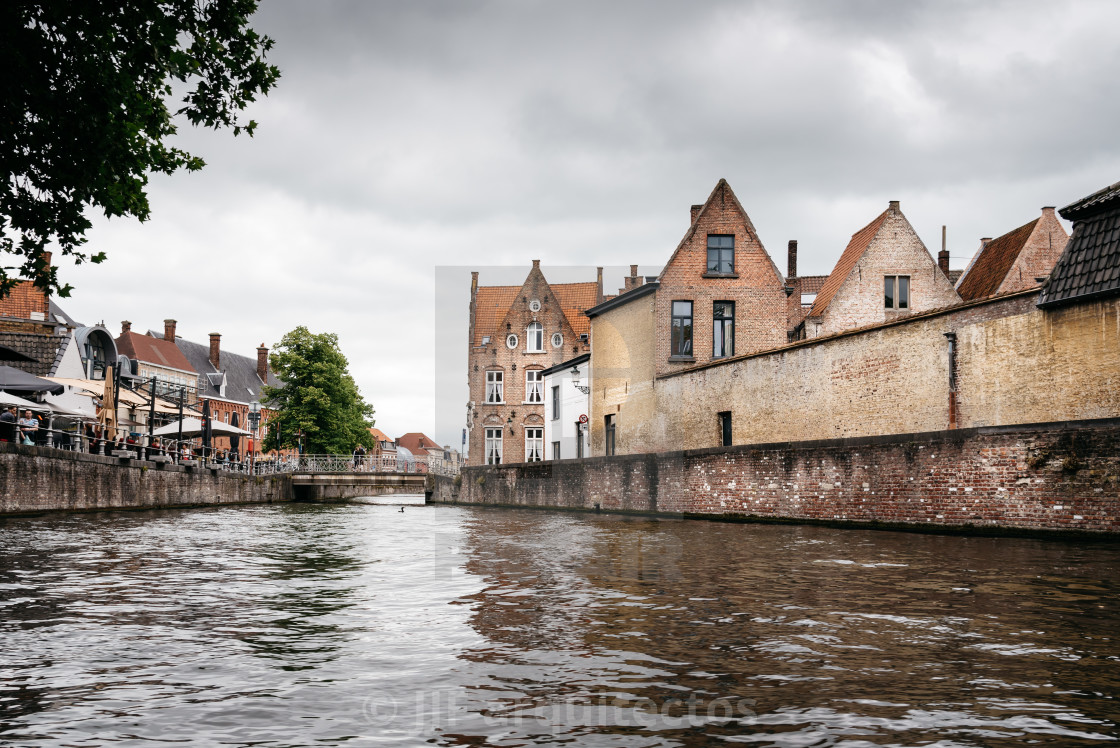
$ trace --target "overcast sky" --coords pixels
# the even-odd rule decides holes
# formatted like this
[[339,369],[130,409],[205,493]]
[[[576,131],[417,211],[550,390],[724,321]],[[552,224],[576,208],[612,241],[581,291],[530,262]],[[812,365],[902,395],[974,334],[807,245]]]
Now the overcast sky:
[[[183,128],[182,143],[209,163],[201,173],[151,178],[152,220],[96,220],[88,248],[110,256],[102,266],[61,264],[60,279],[77,287],[62,307],[84,323],[103,321],[115,334],[124,318],[142,332],[175,317],[181,336],[201,342],[221,331],[224,348],[251,356],[297,325],[337,333],[362,393],[377,409],[377,425],[392,436],[418,430],[457,446],[465,412],[468,270],[481,268],[483,284],[519,283],[537,258],[551,279],[572,265],[590,281],[597,265],[657,272],[687,229],[689,204],[702,202],[722,176],[734,189],[781,270],[789,238],[800,240],[800,274],[827,274],[850,237],[896,198],[931,252],[940,249],[940,226],[947,223],[952,267],[964,267],[982,236],[997,236],[1035,218],[1043,205],[1061,206],[1120,179],[1120,3],[1113,2],[626,2],[313,2],[265,0],[252,25],[277,40],[270,59],[283,70],[277,89],[249,112],[261,124],[254,139]],[[608,290],[621,284],[621,272],[608,277]]]

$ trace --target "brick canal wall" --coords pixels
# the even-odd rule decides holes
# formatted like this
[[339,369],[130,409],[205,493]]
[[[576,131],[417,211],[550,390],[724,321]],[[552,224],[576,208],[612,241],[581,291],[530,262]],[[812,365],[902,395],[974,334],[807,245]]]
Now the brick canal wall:
[[125,460],[119,458],[78,453],[41,447],[27,447],[0,442],[0,515],[56,510],[124,509],[285,501],[293,497],[289,476],[261,477],[240,476],[205,468],[193,468]]
[[745,446],[511,465],[464,468],[461,481],[436,480],[431,502],[543,507],[790,521],[807,521],[972,530],[1120,532],[1120,419],[967,429],[877,437]]

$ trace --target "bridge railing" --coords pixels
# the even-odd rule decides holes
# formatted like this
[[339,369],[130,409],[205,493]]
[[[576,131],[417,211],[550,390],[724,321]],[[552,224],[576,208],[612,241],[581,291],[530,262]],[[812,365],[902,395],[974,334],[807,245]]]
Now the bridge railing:
[[257,460],[253,472],[259,475],[296,472],[305,473],[359,473],[363,472],[416,473],[423,472],[415,461],[395,465],[373,456],[356,457],[343,454],[303,454],[270,459],[268,458]]

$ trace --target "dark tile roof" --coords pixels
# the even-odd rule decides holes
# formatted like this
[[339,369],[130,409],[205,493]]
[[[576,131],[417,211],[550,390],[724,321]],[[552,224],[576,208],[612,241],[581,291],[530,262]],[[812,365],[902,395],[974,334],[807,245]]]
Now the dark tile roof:
[[808,316],[821,316],[829,305],[833,297],[867,248],[880,229],[888,214],[889,210],[882,213],[863,228],[855,233],[830,274],[818,293],[813,305],[809,311]]
[[[218,398],[243,403],[248,403],[254,400],[261,401],[261,389],[263,384],[257,374],[257,362],[255,356],[251,358],[223,350],[220,353],[220,369],[215,369],[209,359],[209,344],[201,344],[176,337],[176,346],[199,374],[199,396],[205,398]],[[282,385],[270,369],[268,375],[268,385],[276,387]],[[220,373],[225,373],[225,390],[223,395],[220,389],[220,378],[206,375]],[[162,338],[162,333],[149,330],[149,334]]]
[[1074,221],[1086,216],[1093,215],[1120,204],[1120,182],[1117,182],[1073,203],[1061,209],[1058,213],[1065,219]]
[[0,331],[0,345],[10,348],[35,360],[32,362],[9,362],[12,367],[39,377],[54,375],[56,367],[56,360],[70,338],[66,336],[47,335],[25,332]]
[[963,268],[954,270],[950,269],[947,276],[951,284],[956,285],[960,279],[964,272]]
[[970,265],[966,274],[956,289],[961,298],[966,301],[988,297],[996,293],[1014,264],[1040,219],[1034,220],[988,242],[979,252]]
[[1112,185],[1110,194],[1103,190],[1060,211],[1061,215],[1068,218],[1067,211],[1073,208],[1074,231],[1040,295],[1038,305],[1042,307],[1120,293],[1120,186]]

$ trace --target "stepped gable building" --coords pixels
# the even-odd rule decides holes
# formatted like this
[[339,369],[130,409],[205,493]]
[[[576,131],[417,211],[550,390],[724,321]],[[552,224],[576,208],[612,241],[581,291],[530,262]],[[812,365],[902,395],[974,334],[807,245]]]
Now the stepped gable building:
[[479,286],[477,272],[472,273],[468,343],[468,429],[470,436],[468,458],[471,465],[541,460],[544,454],[544,411],[543,370],[590,349],[590,323],[584,312],[604,300],[601,267],[596,282],[549,284],[541,270],[539,260],[534,260],[529,274],[520,286]]
[[964,301],[968,301],[1020,291],[1039,286],[1046,280],[1065,247],[1069,237],[1056,215],[1053,207],[1043,207],[1040,217],[995,239],[983,239],[980,248],[956,285],[956,290]]
[[[210,401],[211,417],[216,421],[230,423],[235,412],[239,427],[249,430],[248,417],[251,401],[262,402],[262,389],[265,384],[276,387],[282,385],[268,366],[268,349],[262,343],[257,349],[256,359],[222,350],[220,343],[221,333],[210,333],[209,345],[187,341],[176,335],[176,320],[168,319],[163,334],[151,331],[147,334],[168,341],[174,341],[175,346],[197,373],[196,388],[200,409],[204,401]],[[264,436],[264,424],[272,416],[262,403],[260,435]],[[215,436],[215,448],[230,448],[228,437]],[[239,449],[244,452],[245,446],[243,439]]]
[[853,235],[833,270],[820,289],[802,325],[790,336],[794,339],[812,338],[902,318],[913,314],[960,303],[960,298],[940,265],[935,261],[902,212],[898,201],[890,201],[888,209]]
[[659,276],[655,305],[657,338],[656,371],[661,374],[724,357],[771,348],[787,342],[787,294],[785,281],[762,244],[749,217],[726,181],[721,178],[704,204],[691,206],[689,227]]
[[1063,208],[1060,212],[1062,217],[1073,222],[1074,229],[1063,254],[1054,267],[1040,295],[1038,305],[1047,308],[1117,295],[1120,291],[1120,181]]

